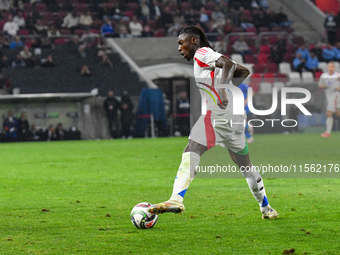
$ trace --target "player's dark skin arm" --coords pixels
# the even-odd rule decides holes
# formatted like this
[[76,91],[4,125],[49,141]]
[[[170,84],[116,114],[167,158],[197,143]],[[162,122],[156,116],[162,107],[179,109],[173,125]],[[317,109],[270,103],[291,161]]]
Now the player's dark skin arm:
[[[221,56],[216,62],[216,67],[222,68],[222,76],[220,84],[227,84],[231,79],[235,86],[239,86],[245,79],[250,73],[250,71],[246,68],[238,64],[236,64],[236,68],[234,72],[231,70],[235,68],[235,63],[233,62],[228,58],[224,56]],[[219,102],[218,106],[222,109],[224,109],[227,107],[228,103],[227,95],[225,91],[225,89],[220,89],[219,88],[218,93],[220,96],[222,102],[222,106]]]

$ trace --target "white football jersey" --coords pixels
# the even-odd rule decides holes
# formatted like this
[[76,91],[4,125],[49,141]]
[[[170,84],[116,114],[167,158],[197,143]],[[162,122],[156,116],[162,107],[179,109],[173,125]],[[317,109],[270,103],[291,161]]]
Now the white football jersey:
[[340,74],[336,72],[334,72],[331,76],[327,71],[320,76],[319,84],[321,85],[326,84],[327,86],[324,90],[327,98],[332,98],[338,96],[339,92],[340,91],[336,91],[335,88],[339,88],[340,87],[340,83],[339,78],[340,80]]
[[194,73],[196,85],[200,92],[202,100],[202,103],[206,102],[207,106],[206,110],[211,110],[216,112],[225,113],[232,113],[232,96],[231,92],[227,89],[227,94],[229,102],[227,107],[225,110],[220,108],[217,104],[219,103],[219,98],[217,93],[219,88],[215,88],[216,84],[220,84],[221,79],[222,75],[222,68],[216,67],[216,61],[223,55],[219,53],[208,47],[203,47],[198,49],[195,53],[194,58]]

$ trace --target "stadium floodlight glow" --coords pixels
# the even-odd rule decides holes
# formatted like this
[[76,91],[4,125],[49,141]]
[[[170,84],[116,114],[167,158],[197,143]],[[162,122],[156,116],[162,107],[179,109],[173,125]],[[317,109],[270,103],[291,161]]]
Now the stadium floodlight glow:
[[[303,103],[307,103],[311,98],[311,93],[307,89],[301,88],[281,88],[281,115],[286,115],[286,108],[288,104],[293,104],[302,111],[303,115],[312,115],[303,105]],[[232,93],[233,99],[233,115],[244,115],[244,97],[242,91],[237,87],[232,85],[226,84],[219,84],[213,87],[217,89],[222,88],[228,89]],[[276,87],[272,88],[272,105],[270,109],[264,110],[259,110],[254,108],[252,94],[253,96],[253,91],[250,86],[248,89],[248,105],[250,112],[256,115],[263,116],[272,114],[277,108],[278,102],[278,90]],[[202,105],[201,109],[202,115],[205,115],[207,110],[207,104],[208,96],[213,97],[214,101],[217,102],[211,93],[207,93],[202,96]],[[297,98],[291,99],[287,98],[287,93],[300,93],[306,96],[303,98]],[[221,100],[217,94],[217,96],[220,102]]]

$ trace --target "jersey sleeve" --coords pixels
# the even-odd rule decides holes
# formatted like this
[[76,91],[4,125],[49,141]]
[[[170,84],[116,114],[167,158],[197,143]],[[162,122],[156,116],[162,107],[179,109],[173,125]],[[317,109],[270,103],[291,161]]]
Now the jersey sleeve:
[[318,85],[323,85],[325,82],[324,78],[324,74],[323,73],[320,77]]
[[202,47],[204,48],[199,48],[195,53],[194,58],[199,66],[202,68],[215,68],[216,62],[216,61],[223,55],[217,52],[208,47]]

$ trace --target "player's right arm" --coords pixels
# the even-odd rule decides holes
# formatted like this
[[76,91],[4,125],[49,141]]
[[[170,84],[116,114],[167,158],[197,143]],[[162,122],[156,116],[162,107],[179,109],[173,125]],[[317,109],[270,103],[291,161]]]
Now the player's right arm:
[[318,85],[319,88],[326,88],[327,86],[326,82],[325,84],[324,74],[323,73],[320,77],[320,79]]

